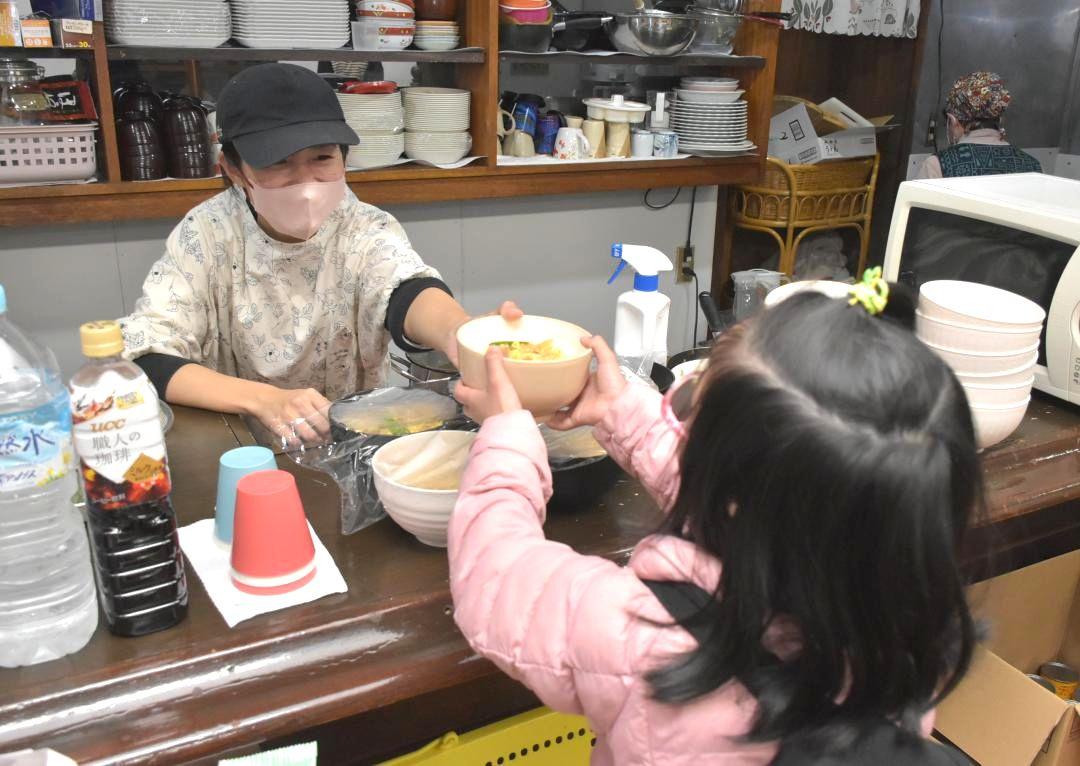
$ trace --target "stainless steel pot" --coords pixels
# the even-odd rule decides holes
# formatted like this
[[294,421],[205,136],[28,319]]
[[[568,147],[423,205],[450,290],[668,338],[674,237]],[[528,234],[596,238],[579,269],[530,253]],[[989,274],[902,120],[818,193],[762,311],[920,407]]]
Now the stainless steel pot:
[[635,13],[613,14],[610,21],[605,22],[604,27],[611,41],[619,51],[646,56],[671,56],[685,51],[694,40],[699,21],[687,15],[652,10]]
[[409,382],[408,388],[421,388],[450,397],[453,384],[461,375],[445,355],[437,351],[427,351],[429,352],[407,353],[404,358],[390,353],[390,361],[392,368]]
[[706,53],[730,54],[733,50],[735,37],[742,22],[742,18],[730,13],[695,5],[690,7],[686,13],[699,21],[698,29],[690,49]]

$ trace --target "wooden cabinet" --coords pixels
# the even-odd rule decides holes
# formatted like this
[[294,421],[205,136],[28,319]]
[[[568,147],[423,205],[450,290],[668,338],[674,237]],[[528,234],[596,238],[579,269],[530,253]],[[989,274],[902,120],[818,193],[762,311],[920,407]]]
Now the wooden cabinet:
[[[348,173],[348,182],[361,199],[379,205],[700,185],[723,185],[752,182],[763,174],[779,29],[762,24],[746,23],[740,31],[736,49],[742,55],[725,57],[687,55],[668,58],[650,58],[621,55],[601,59],[606,62],[673,63],[687,71],[740,77],[749,102],[750,137],[759,148],[755,153],[719,158],[693,158],[658,161],[622,160],[582,164],[501,167],[497,165],[496,128],[500,60],[513,60],[515,54],[498,52],[497,0],[478,0],[460,4],[464,50],[437,53],[417,51],[379,52],[250,49],[238,47],[203,49],[106,46],[102,24],[95,22],[95,47],[85,52],[51,51],[44,56],[70,55],[88,57],[100,116],[98,183],[0,189],[0,226],[177,217],[224,187],[220,178],[131,182],[121,181],[108,61],[129,59],[141,62],[184,62],[194,80],[201,68],[213,66],[215,61],[318,60],[405,61],[453,64],[455,85],[472,91],[471,129],[475,152],[484,158],[465,167],[451,170],[412,165]],[[777,10],[780,0],[752,0],[748,5],[757,10]],[[589,59],[576,54],[566,54],[584,62]]]

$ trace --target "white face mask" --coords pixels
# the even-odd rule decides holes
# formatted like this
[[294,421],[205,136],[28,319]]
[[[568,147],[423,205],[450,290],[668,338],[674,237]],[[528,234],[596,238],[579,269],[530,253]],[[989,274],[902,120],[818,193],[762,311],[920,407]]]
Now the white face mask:
[[346,189],[345,177],[332,181],[303,183],[277,188],[265,188],[250,182],[249,191],[252,206],[274,230],[288,236],[303,240],[311,238],[319,229],[344,198]]

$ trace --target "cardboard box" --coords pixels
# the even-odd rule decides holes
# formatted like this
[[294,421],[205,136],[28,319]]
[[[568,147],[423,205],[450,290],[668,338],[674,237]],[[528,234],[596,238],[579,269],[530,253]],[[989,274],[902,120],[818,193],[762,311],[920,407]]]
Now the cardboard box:
[[1080,760],[1080,707],[1062,700],[1027,677],[1047,661],[1058,660],[1080,668],[1080,551],[1076,551],[973,586],[969,591],[969,600],[976,615],[987,622],[991,635],[985,647],[981,648],[968,675],[937,709],[936,729],[982,766],[1075,766]]
[[93,47],[93,21],[79,19],[52,19],[53,38],[57,47],[66,48],[76,48],[85,49]]
[[867,119],[852,110],[837,99],[832,99],[818,106],[823,111],[836,117],[840,123],[851,126],[845,129],[835,129],[819,119],[817,129],[805,104],[800,104],[773,116],[770,125],[769,155],[792,164],[815,164],[824,160],[853,158],[873,156],[877,152],[876,133],[887,126],[891,116]]
[[792,164],[814,164],[822,159],[822,152],[818,136],[805,105],[799,104],[772,117],[770,124],[769,145],[768,152],[770,156]]
[[23,44],[25,48],[44,48],[53,47],[51,27],[49,20],[45,19],[22,19],[21,24],[21,29],[23,40]]

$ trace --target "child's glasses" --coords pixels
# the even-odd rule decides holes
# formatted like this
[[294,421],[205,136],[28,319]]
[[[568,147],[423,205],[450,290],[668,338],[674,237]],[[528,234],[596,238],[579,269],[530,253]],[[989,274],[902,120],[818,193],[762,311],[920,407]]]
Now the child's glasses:
[[701,378],[701,374],[696,372],[682,377],[675,381],[665,394],[662,401],[661,412],[665,422],[680,438],[685,439],[687,432],[687,423],[693,412],[696,398],[695,394]]

